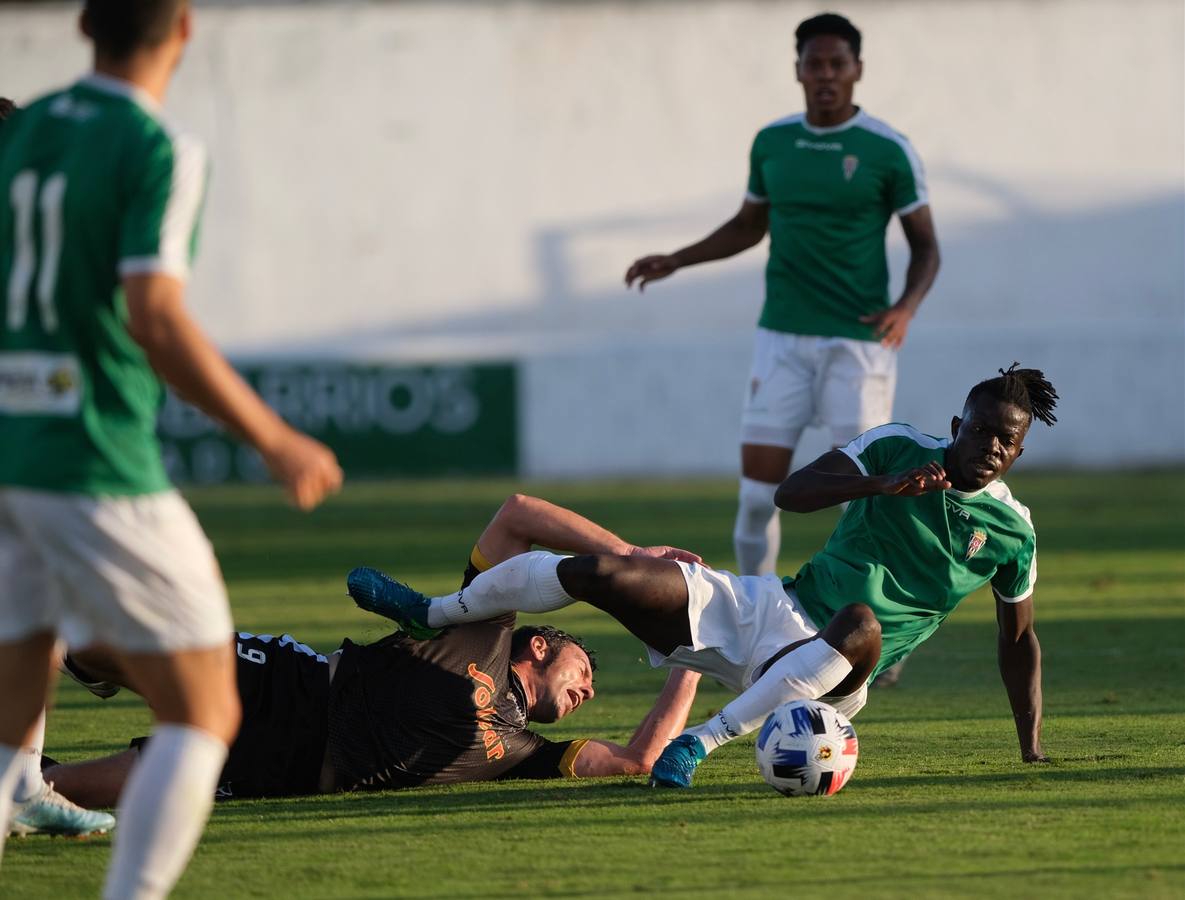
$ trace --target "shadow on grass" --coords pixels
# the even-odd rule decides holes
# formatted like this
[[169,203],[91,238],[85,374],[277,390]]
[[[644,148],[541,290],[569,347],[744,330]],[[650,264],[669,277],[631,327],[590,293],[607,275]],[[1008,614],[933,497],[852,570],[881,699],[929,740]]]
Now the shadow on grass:
[[[1103,782],[1116,792],[1111,808],[1179,805],[1180,795],[1124,797],[1123,786],[1133,781],[1185,777],[1185,767],[1073,770],[1044,766],[1019,773],[938,776],[945,791],[942,796],[910,802],[874,802],[863,795],[882,789],[913,791],[914,796],[925,797],[915,789],[935,787],[934,775],[899,776],[862,779],[848,795],[854,803],[835,798],[807,798],[789,801],[778,799],[760,781],[740,784],[708,784],[685,791],[651,790],[644,782],[581,784],[547,787],[531,784],[463,789],[433,789],[220,803],[216,813],[220,825],[252,824],[252,833],[259,834],[259,822],[275,821],[278,833],[298,824],[301,835],[339,832],[340,820],[383,820],[370,826],[358,821],[347,826],[352,832],[375,833],[419,828],[424,817],[462,818],[448,827],[486,829],[495,821],[513,821],[529,814],[539,827],[552,827],[555,817],[567,818],[578,812],[596,812],[599,824],[638,822],[639,814],[657,818],[704,804],[713,805],[712,820],[725,827],[730,820],[749,821],[754,809],[771,802],[800,804],[806,811],[860,820],[870,816],[939,813],[952,816],[961,810],[978,813],[1021,808],[1046,802],[1049,790],[1060,784]],[[1097,808],[1097,797],[1061,798],[1058,807]],[[971,789],[967,802],[953,802],[948,789]],[[1015,793],[985,795],[976,788],[1015,788]],[[319,829],[314,823],[332,819],[336,823]],[[1044,788],[1039,797],[1026,791],[1031,788]]]

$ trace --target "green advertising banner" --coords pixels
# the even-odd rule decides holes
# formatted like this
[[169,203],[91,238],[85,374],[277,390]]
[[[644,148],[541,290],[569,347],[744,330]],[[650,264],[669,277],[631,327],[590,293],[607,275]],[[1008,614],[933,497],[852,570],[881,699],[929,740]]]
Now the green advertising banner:
[[[517,373],[513,363],[444,366],[402,367],[335,362],[311,361],[237,364],[238,371],[287,422],[333,447],[348,478],[465,474],[513,474],[517,468]],[[177,483],[204,484],[266,480],[267,474],[256,452],[232,439],[213,422],[170,392],[160,417],[158,431],[169,473]]]

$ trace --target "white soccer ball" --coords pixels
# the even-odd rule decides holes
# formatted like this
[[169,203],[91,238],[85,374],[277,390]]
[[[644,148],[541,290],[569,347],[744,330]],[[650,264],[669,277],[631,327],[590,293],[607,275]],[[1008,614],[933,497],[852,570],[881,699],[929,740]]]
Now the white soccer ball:
[[759,769],[766,782],[785,796],[830,795],[839,791],[849,780],[856,766],[858,755],[858,742],[854,728],[846,716],[827,704],[816,700],[797,700],[782,705],[772,712],[760,731],[756,745],[756,756]]

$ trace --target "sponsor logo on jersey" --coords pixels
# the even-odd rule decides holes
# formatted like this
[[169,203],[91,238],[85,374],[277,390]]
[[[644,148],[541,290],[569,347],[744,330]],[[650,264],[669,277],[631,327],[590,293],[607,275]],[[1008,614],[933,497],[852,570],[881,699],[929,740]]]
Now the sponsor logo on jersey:
[[965,559],[969,560],[981,550],[986,543],[987,537],[986,532],[981,529],[975,529],[969,539]]
[[842,143],[838,142],[813,142],[803,138],[799,138],[795,144],[796,149],[805,149],[817,151],[842,151],[843,147]]
[[476,684],[473,696],[478,728],[481,733],[488,760],[502,759],[505,754],[504,744],[491,721],[497,715],[493,703],[495,684],[491,677],[477,668],[475,663],[471,662],[467,668],[468,675]]
[[842,164],[845,181],[851,181],[859,165],[859,160],[857,156],[849,154],[844,156],[842,160]]

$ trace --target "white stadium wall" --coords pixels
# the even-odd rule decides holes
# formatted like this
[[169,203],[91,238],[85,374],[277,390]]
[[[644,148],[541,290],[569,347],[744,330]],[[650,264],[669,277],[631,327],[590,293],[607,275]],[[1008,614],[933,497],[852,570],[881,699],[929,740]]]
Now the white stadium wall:
[[[802,107],[792,72],[792,28],[820,3],[711,2],[199,4],[198,32],[168,102],[171,120],[208,142],[216,165],[191,303],[220,344],[240,358],[324,358],[371,361],[520,360],[520,449],[524,474],[553,476],[735,471],[739,405],[761,293],[762,251],[680,274],[640,295],[625,292],[620,278],[633,257],[689,243],[731,215],[743,196],[749,140],[761,125]],[[926,163],[944,267],[901,356],[897,417],[941,433],[971,383],[1016,360],[1046,369],[1063,396],[1056,429],[1035,428],[1026,460],[1043,464],[1142,465],[1185,461],[1185,156],[1182,4],[1177,0],[971,0],[841,3],[865,34],[865,76],[857,100],[910,137]],[[72,34],[77,5],[0,6],[0,92],[22,101],[71,78],[87,64],[85,45]],[[894,284],[899,286],[906,256],[896,224],[891,235]]]

